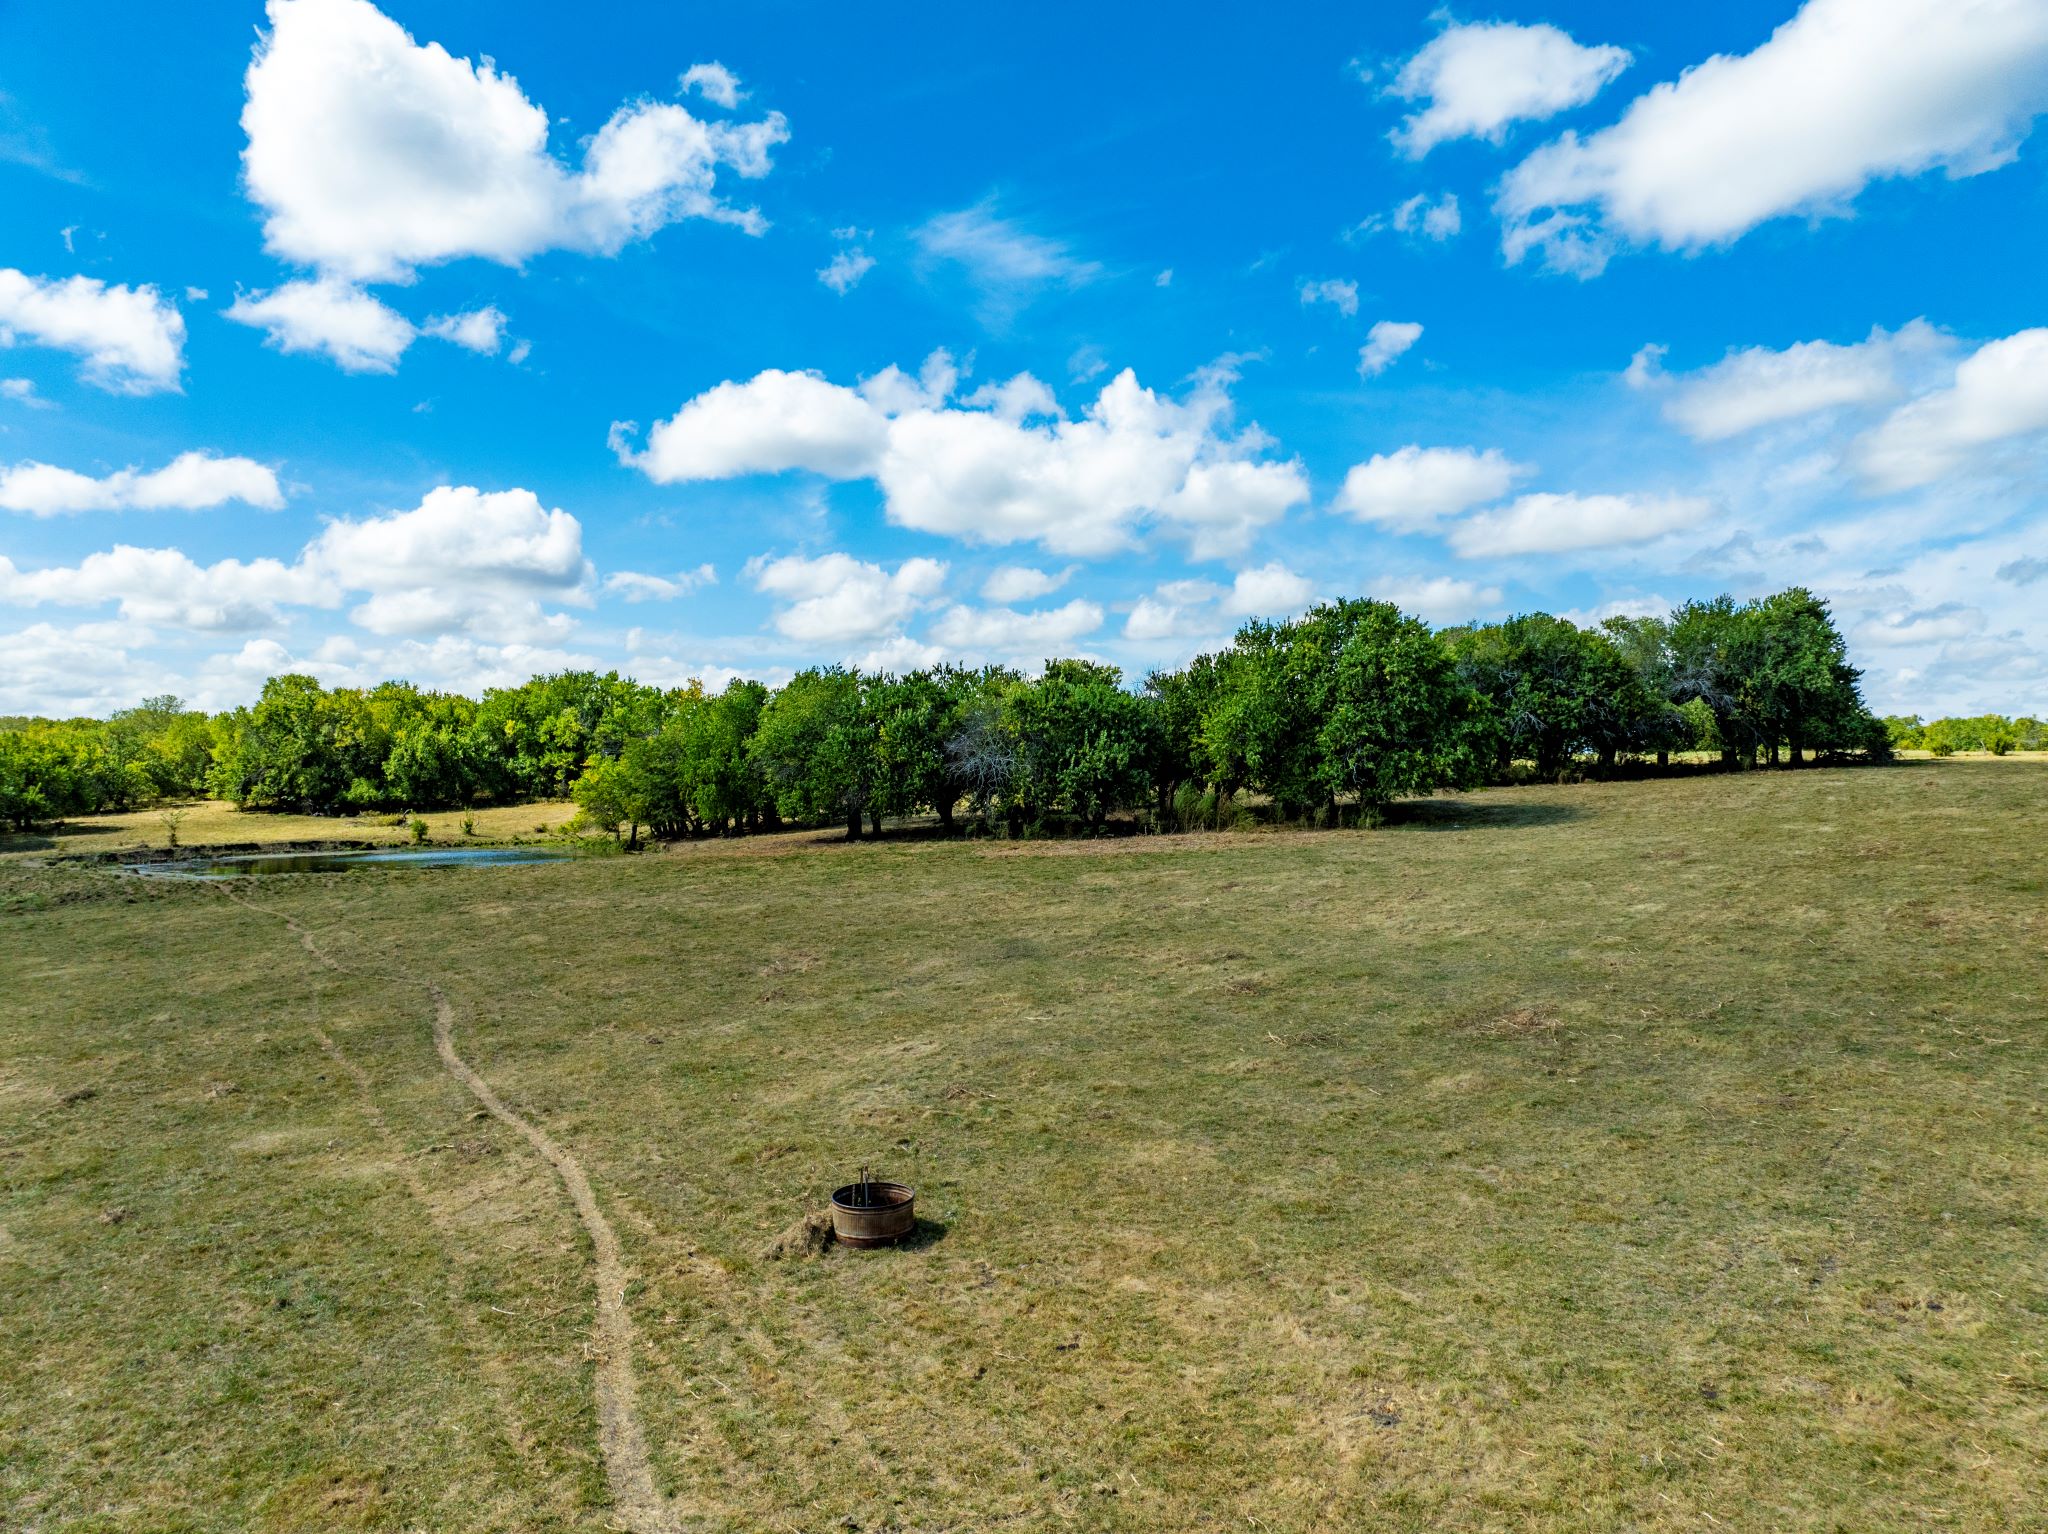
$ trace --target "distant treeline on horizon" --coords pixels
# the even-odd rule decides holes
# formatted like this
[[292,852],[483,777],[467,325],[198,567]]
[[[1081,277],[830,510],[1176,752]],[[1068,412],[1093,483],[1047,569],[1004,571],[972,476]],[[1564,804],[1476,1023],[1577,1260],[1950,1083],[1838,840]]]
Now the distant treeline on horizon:
[[161,697],[103,720],[0,719],[0,821],[19,829],[64,816],[211,795],[250,809],[326,813],[433,809],[573,796],[591,824],[674,837],[799,824],[878,829],[882,818],[930,811],[950,830],[963,809],[983,829],[1095,829],[1131,813],[1168,825],[1232,824],[1242,795],[1259,795],[1276,819],[1323,825],[1372,820],[1393,799],[1496,782],[1666,767],[1675,753],[1712,752],[1725,767],[1889,756],[1893,748],[2041,750],[2042,726],[2035,720],[1878,720],[1865,708],[1843,639],[1822,599],[1796,587],[1763,600],[1687,602],[1665,618],[1612,618],[1592,629],[1543,613],[1437,630],[1385,603],[1345,599],[1286,622],[1247,622],[1227,648],[1129,687],[1117,666],[1053,659],[1036,678],[1005,667],[940,666],[897,675],[812,667],[776,690],[743,679],[712,696],[695,683],[663,691],[611,673],[561,672],[472,698],[398,683],[331,690],[305,674],[271,677],[255,704],[210,716]]

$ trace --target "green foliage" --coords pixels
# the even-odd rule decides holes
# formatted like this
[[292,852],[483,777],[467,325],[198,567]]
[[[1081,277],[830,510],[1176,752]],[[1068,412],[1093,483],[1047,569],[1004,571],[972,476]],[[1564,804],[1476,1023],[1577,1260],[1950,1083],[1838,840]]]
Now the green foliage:
[[1124,690],[1119,668],[1086,660],[1049,661],[1042,677],[1034,684],[1014,683],[1006,691],[1005,702],[1018,745],[1018,798],[1026,822],[1067,819],[1099,832],[1109,816],[1140,803],[1151,785],[1147,770],[1154,725],[1150,701]]
[[1230,651],[1218,658],[1196,738],[1218,802],[1244,787],[1268,794],[1282,818],[1304,819],[1319,811],[1331,823],[1340,799],[1353,803],[1370,818],[1393,798],[1477,783],[1488,730],[1479,695],[1459,674],[1454,656],[1439,636],[1387,603],[1349,600],[1323,605],[1295,623],[1247,623]]
[[1890,754],[1889,727],[1868,713],[1858,691],[1859,672],[1846,661],[1846,645],[1824,601],[1797,587],[1739,607],[1729,597],[1683,605],[1668,625],[1674,701],[1700,700],[1711,711],[1724,756],[1732,763],[1752,759],[1761,751],[1774,761],[1783,745],[1796,763],[1809,748],[1824,756]]
[[2048,750],[2048,729],[2041,720],[2025,715],[2010,718],[1996,714],[1962,717],[1946,717],[1923,723],[1918,716],[1891,716],[1884,721],[1891,744],[1898,749],[1926,750],[1938,756],[1947,756],[1959,751],[1980,751],[2003,757],[2016,751],[2028,752]]
[[1180,814],[1182,787],[1190,783],[1206,784],[1219,776],[1205,746],[1204,723],[1216,699],[1223,677],[1222,661],[1215,655],[1199,655],[1179,672],[1154,671],[1146,678],[1145,693],[1153,702],[1153,757],[1147,766],[1164,809],[1170,804],[1177,818]]
[[1314,780],[1327,806],[1346,796],[1370,813],[1398,798],[1478,785],[1482,764],[1483,724],[1480,699],[1460,677],[1448,648],[1426,625],[1384,602],[1344,601],[1317,608],[1301,622],[1312,667],[1307,675],[1309,706],[1318,720]]
[[869,686],[867,704],[876,725],[877,795],[885,813],[904,814],[927,806],[939,817],[942,827],[950,829],[957,805],[972,792],[961,765],[950,750],[969,712],[1000,693],[1015,677],[999,668],[976,670],[954,666],[942,666],[897,677],[875,678]]
[[629,748],[617,757],[593,757],[573,785],[572,796],[584,818],[617,837],[621,826],[627,829],[626,846],[638,846],[640,827],[651,823],[655,819],[657,786],[648,772],[644,754]]
[[1713,711],[1700,699],[1693,697],[1675,708],[1676,727],[1672,749],[1677,750],[1718,752],[1723,748]]
[[307,674],[271,677],[254,704],[210,718],[161,696],[101,721],[0,720],[0,820],[19,829],[66,815],[215,794],[245,808],[354,813],[446,809],[572,794],[587,825],[667,837],[737,834],[790,822],[843,825],[855,839],[886,817],[931,812],[947,830],[964,802],[982,828],[1104,827],[1133,811],[1184,827],[1226,827],[1253,814],[1241,795],[1261,796],[1263,819],[1334,826],[1352,814],[1370,820],[1393,798],[1494,781],[1565,781],[1639,755],[1718,749],[1730,764],[1852,755],[1881,760],[1895,748],[2005,753],[2048,748],[2038,718],[1873,719],[1826,604],[1799,587],[1757,601],[1689,602],[1666,618],[1614,617],[1592,630],[1541,612],[1436,633],[1383,602],[1340,600],[1288,623],[1248,622],[1228,647],[1129,689],[1115,666],[1054,659],[1035,680],[1001,667],[942,666],[895,676],[813,667],[776,691],[742,680],[709,697],[697,683],[664,692],[606,672],[560,671],[471,699],[399,683],[330,690]]
[[875,746],[878,730],[872,710],[865,706],[860,676],[838,667],[800,671],[763,706],[748,752],[782,818],[815,823],[844,822],[851,840],[861,836],[862,817],[877,794],[879,770]]
[[978,678],[975,687],[956,705],[944,747],[950,780],[966,800],[984,830],[992,829],[997,810],[1012,810],[1021,822],[1022,812],[1017,800],[1021,755],[1015,720],[1004,700],[1019,678],[993,667]]
[[1621,620],[1613,630],[1583,630],[1563,619],[1539,612],[1457,632],[1451,638],[1461,676],[1487,701],[1496,769],[1518,756],[1533,760],[1540,775],[1553,776],[1574,754],[1589,750],[1610,766],[1622,751],[1667,749],[1678,731],[1669,694],[1670,665],[1654,620]]
[[67,815],[128,808],[159,797],[145,760],[135,751],[133,738],[91,721],[35,721],[0,734],[0,821],[20,832]]
[[483,799],[507,800],[562,795],[592,753],[612,755],[659,720],[664,695],[612,674],[571,672],[536,678],[518,688],[491,690],[481,703],[392,681],[370,690],[325,688],[307,675],[272,678],[253,708],[235,710],[214,721],[209,787],[244,807],[351,813],[397,806],[458,807]]

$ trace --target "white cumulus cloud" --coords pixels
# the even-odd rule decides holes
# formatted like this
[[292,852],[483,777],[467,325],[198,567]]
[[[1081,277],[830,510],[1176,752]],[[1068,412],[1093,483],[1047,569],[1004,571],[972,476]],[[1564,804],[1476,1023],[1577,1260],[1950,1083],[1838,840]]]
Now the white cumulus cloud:
[[269,343],[285,353],[323,353],[346,371],[391,373],[418,333],[413,325],[402,315],[363,290],[342,282],[323,280],[288,282],[268,292],[242,296],[224,313],[232,321],[265,330]]
[[1499,144],[1515,121],[1545,119],[1589,101],[1632,61],[1628,52],[1615,46],[1583,46],[1556,26],[1493,22],[1449,26],[1403,65],[1388,91],[1398,98],[1426,103],[1389,135],[1408,156],[1419,159],[1439,143],[1461,137],[1477,137]]
[[1053,574],[1028,566],[1003,566],[992,572],[981,587],[981,595],[989,601],[1004,605],[1041,598],[1063,587],[1075,572],[1073,566]]
[[[1894,333],[1875,328],[1864,342],[1842,345],[1816,340],[1776,350],[1760,347],[1734,351],[1718,363],[1687,375],[1662,375],[1677,387],[1664,408],[1665,415],[1696,441],[1723,440],[1767,425],[1832,409],[1885,403],[1901,394],[1900,362],[1939,349],[1940,337],[1925,321],[1915,320]],[[1640,352],[1630,374],[1632,381],[1648,382],[1653,360]]]
[[233,500],[269,510],[283,506],[284,497],[272,468],[245,457],[225,457],[198,451],[183,453],[163,468],[148,472],[129,468],[98,478],[40,462],[26,462],[0,470],[0,509],[42,517],[101,510],[144,509],[207,509]]
[[[332,633],[307,652],[294,652],[270,635],[206,660],[196,676],[171,684],[148,665],[125,666],[128,685],[111,694],[116,705],[150,691],[185,690],[208,707],[247,699],[266,675],[304,669],[333,684],[365,685],[394,675],[467,690],[521,681],[536,672],[597,665],[597,657],[560,648],[575,622],[554,605],[588,606],[594,582],[576,518],[522,489],[492,492],[442,485],[411,509],[330,522],[290,561],[267,557],[200,564],[179,549],[119,545],[72,563],[27,570],[0,556],[0,605],[113,607],[129,630],[123,646],[158,643],[144,624],[205,634],[265,631],[281,636],[292,609],[348,609],[356,628],[389,643]],[[39,625],[25,634],[47,655],[71,654],[71,636],[115,631],[117,625],[93,624],[66,632]],[[0,707],[8,697],[57,696],[62,686],[0,666]],[[664,582],[679,589],[714,578],[708,566]],[[80,666],[80,687],[93,667]]]
[[1220,646],[1231,631],[1248,618],[1285,619],[1306,610],[1316,597],[1315,583],[1276,560],[1263,566],[1238,572],[1228,587],[1198,577],[1165,582],[1133,604],[1122,631],[1126,640],[1154,647],[1165,642],[1194,640]]
[[1499,610],[1503,600],[1503,593],[1499,588],[1457,578],[1442,576],[1421,576],[1378,582],[1371,593],[1375,598],[1392,603],[1404,611],[1437,625],[1461,622],[1483,617]]
[[203,567],[177,549],[147,549],[124,544],[85,556],[78,564],[23,571],[0,555],[0,601],[23,605],[101,606],[115,603],[121,616],[134,621],[208,632],[226,632],[270,627],[278,622],[282,603],[331,605],[333,598],[304,568],[265,558],[246,562],[229,558]]
[[495,355],[503,345],[507,316],[494,306],[486,306],[478,310],[433,317],[420,327],[421,334],[448,341],[482,355]]
[[641,101],[621,106],[588,142],[574,170],[549,147],[549,115],[488,59],[456,58],[435,42],[420,44],[367,0],[268,0],[269,28],[246,75],[243,171],[247,193],[263,210],[266,247],[279,256],[351,282],[405,281],[417,267],[473,256],[515,266],[541,251],[560,248],[607,254],[683,218],[705,218],[760,230],[759,214],[724,202],[716,185],[722,168],[748,179],[768,173],[771,150],[789,136],[779,113],[746,123],[705,123],[674,102]]
[[0,635],[0,651],[8,662],[0,668],[0,713],[38,714],[49,717],[104,716],[154,693],[179,692],[184,683],[156,657],[157,637],[151,629],[129,620],[87,622],[66,628],[42,622]]
[[1449,535],[1451,546],[1459,554],[1468,557],[1561,553],[1644,543],[1701,525],[1715,513],[1716,506],[1705,498],[1630,494],[1545,493],[1525,494],[1499,510],[1479,512],[1452,526]]
[[693,91],[704,99],[729,110],[736,108],[747,93],[741,89],[740,82],[735,73],[717,61],[695,63],[680,76],[679,87],[684,93]]
[[137,395],[178,390],[183,363],[184,319],[153,285],[112,285],[80,275],[61,280],[32,276],[12,268],[0,268],[0,347],[29,344],[70,352],[84,358],[83,378],[108,392]]
[[1420,323],[1381,320],[1372,326],[1359,356],[1359,372],[1362,377],[1370,378],[1383,373],[1418,341],[1424,330]]
[[1238,572],[1222,598],[1222,609],[1230,615],[1240,617],[1273,617],[1290,615],[1305,608],[1314,595],[1315,587],[1311,580],[1276,560],[1259,567]]
[[2048,328],[2034,328],[1986,344],[1957,366],[1952,383],[1898,407],[1885,421],[1857,441],[1854,462],[1873,489],[1893,492],[1925,485],[1966,467],[1998,445],[2048,432]]
[[1336,499],[1336,508],[1358,519],[1401,532],[1427,531],[1443,520],[1505,497],[1516,479],[1530,472],[1526,467],[1512,462],[1498,449],[1423,447],[1412,444],[1352,466]]
[[644,451],[631,452],[624,422],[614,428],[613,445],[623,459],[663,484],[805,468],[833,479],[872,479],[882,488],[887,516],[897,525],[989,544],[1035,541],[1058,554],[1097,555],[1135,546],[1142,526],[1157,526],[1185,538],[1199,557],[1231,552],[1307,497],[1307,480],[1299,463],[1265,458],[1266,438],[1253,427],[1232,436],[1226,374],[1206,373],[1183,400],[1166,399],[1140,385],[1128,369],[1111,379],[1080,418],[1059,414],[1051,390],[1026,374],[950,406],[952,367],[939,353],[915,381],[893,367],[852,389],[809,374],[769,370],[744,383],[727,381],[698,396],[651,430]]
[[2013,160],[2034,116],[2048,108],[2048,7],[2035,0],[1811,0],[1750,54],[1714,56],[1638,98],[1617,124],[1583,139],[1569,132],[1529,156],[1503,180],[1498,199],[1510,262],[1537,251],[1553,269],[1593,276],[1623,243],[1689,252],[1732,241],[1762,222],[1785,215],[1844,216],[1869,181],[1941,170],[1952,178],[1980,174]]
[[668,577],[630,571],[617,571],[608,575],[603,582],[603,589],[630,602],[673,599],[688,595],[705,586],[717,584],[717,574],[713,565],[705,563],[692,570],[679,572]]
[[930,625],[930,636],[947,651],[975,657],[986,655],[1023,659],[1028,665],[1066,652],[1078,640],[1100,629],[1105,614],[1099,605],[1078,597],[1056,608],[1024,613],[1007,607],[975,608],[957,604],[942,612]]
[[565,510],[545,508],[535,493],[521,488],[489,493],[469,486],[443,486],[430,491],[416,508],[363,519],[331,521],[307,548],[300,564],[315,576],[368,596],[350,615],[360,626],[382,635],[462,632],[488,640],[529,642],[565,633],[573,624],[565,615],[543,611],[544,601],[588,604],[591,569],[583,553],[580,522]]
[[888,418],[857,391],[833,384],[814,373],[767,369],[746,382],[724,381],[687,402],[674,416],[653,426],[644,450],[635,454],[626,449],[626,433],[615,426],[613,443],[621,458],[660,483],[688,482],[805,469],[837,480],[873,474],[888,440]]
[[893,570],[837,552],[815,557],[792,555],[751,561],[747,572],[755,587],[781,602],[771,621],[786,638],[813,644],[843,644],[879,637],[892,631],[942,591],[948,567],[929,558],[911,558]]

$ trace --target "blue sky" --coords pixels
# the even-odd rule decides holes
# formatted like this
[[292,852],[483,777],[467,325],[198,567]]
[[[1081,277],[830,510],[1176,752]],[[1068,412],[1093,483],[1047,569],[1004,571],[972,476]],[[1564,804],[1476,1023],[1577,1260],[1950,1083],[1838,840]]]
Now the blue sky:
[[2048,0],[1825,0],[1702,7],[1515,3],[1484,9],[1192,6],[1119,17],[1092,6],[925,18],[798,5],[553,7],[359,0],[116,7],[89,29],[69,5],[15,0],[0,23],[0,712],[102,713],[162,690],[221,708],[287,668],[350,684],[396,676],[466,690],[584,664],[670,684],[843,660],[878,666],[1092,654],[1141,672],[1216,645],[1247,615],[1286,616],[1327,595],[1382,595],[1440,624],[1544,608],[1581,619],[1805,582],[1833,600],[1878,707],[1928,712],[2048,707],[2048,285],[2042,277]]

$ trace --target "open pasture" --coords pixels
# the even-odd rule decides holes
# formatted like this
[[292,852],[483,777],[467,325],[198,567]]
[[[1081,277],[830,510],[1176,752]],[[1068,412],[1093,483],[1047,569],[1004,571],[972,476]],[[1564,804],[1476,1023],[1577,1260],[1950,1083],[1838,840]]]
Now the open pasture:
[[414,818],[399,814],[327,815],[242,812],[225,800],[201,800],[187,803],[73,817],[28,833],[0,831],[0,859],[11,855],[61,859],[104,856],[133,850],[161,856],[177,848],[345,842],[397,847],[411,843],[410,818],[425,822],[429,839],[437,843],[532,841],[562,836],[576,809],[568,802],[538,802],[460,810],[423,811]]
[[[2048,774],[2028,761],[1945,762],[1482,793],[1409,805],[1386,829],[1014,844],[773,837],[520,868],[336,874],[208,887],[8,860],[0,880],[0,1526],[41,1531],[232,1529],[2010,1529],[2048,1507],[2048,863]],[[862,1162],[916,1185],[925,1227],[904,1250],[770,1255]]]

